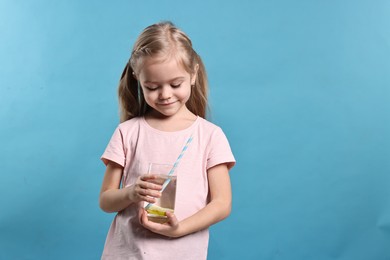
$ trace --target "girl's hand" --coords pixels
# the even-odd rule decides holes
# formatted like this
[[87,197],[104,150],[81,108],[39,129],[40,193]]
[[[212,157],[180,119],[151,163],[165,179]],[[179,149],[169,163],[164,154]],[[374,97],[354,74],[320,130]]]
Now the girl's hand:
[[128,196],[131,202],[139,202],[144,201],[150,203],[155,203],[157,198],[161,197],[161,193],[162,185],[156,183],[155,180],[158,178],[154,175],[145,174],[145,175],[140,176],[135,183],[125,188],[128,190]]
[[166,214],[168,218],[168,222],[163,224],[156,223],[148,220],[147,213],[145,209],[144,208],[140,208],[139,213],[140,221],[141,225],[153,232],[162,235],[169,237],[180,237],[179,224],[178,220],[174,214],[170,212],[166,212]]

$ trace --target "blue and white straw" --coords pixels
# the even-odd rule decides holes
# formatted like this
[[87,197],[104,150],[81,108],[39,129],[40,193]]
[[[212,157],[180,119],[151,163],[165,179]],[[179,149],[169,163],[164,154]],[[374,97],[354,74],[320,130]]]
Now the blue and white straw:
[[[192,142],[193,138],[191,135],[190,137],[187,141],[180,154],[176,160],[173,166],[169,172],[168,175],[168,177],[172,175],[176,169],[179,163],[185,152],[188,148],[189,144]],[[169,178],[167,178],[164,183],[163,183],[161,192],[164,190],[169,183],[171,179]],[[145,208],[147,211],[152,205],[152,203],[149,203]]]

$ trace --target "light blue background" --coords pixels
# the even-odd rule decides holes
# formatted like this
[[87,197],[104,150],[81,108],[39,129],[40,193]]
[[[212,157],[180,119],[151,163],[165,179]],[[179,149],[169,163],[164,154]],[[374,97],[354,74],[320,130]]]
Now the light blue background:
[[209,259],[314,259],[383,260],[390,258],[390,1],[371,0],[329,1],[289,0],[263,1],[116,1],[38,0],[34,1],[2,0],[0,4],[0,206],[0,259],[99,259],[107,231],[114,215],[102,212],[98,205],[98,196],[105,167],[98,160],[118,122],[116,89],[119,78],[135,39],[144,27],[161,20],[170,19],[190,35],[208,70],[210,84],[211,120],[222,127],[229,139],[238,163],[231,173],[234,196],[233,212],[229,218],[211,228]]

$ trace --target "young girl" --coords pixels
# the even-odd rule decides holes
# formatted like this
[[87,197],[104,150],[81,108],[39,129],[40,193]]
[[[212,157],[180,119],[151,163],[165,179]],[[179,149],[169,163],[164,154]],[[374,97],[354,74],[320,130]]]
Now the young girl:
[[[118,212],[110,228],[101,259],[206,259],[209,234],[208,227],[229,216],[231,209],[231,191],[229,169],[236,163],[228,142],[221,128],[204,119],[207,105],[207,81],[205,69],[200,56],[193,50],[191,39],[169,21],[148,26],[141,34],[135,44],[130,59],[123,72],[119,86],[119,96],[121,112],[121,123],[115,131],[102,157],[103,162],[107,166],[100,194],[100,207],[107,212]],[[155,184],[156,175],[146,174],[148,163],[174,164],[190,136],[192,140],[175,170],[177,177],[176,201],[174,213],[167,212],[168,223],[162,224],[149,221],[144,207],[145,203],[154,203],[161,195],[162,185]]]

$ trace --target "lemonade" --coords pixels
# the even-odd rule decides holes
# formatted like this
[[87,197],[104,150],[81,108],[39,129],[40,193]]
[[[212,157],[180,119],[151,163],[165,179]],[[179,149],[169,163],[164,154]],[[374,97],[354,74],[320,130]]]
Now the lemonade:
[[147,206],[146,210],[148,214],[148,220],[159,223],[165,223],[168,221],[168,217],[166,216],[166,212],[174,212],[175,204],[176,190],[177,182],[177,178],[175,174],[167,176],[172,167],[172,165],[160,164],[150,164],[148,172],[150,174],[154,174],[158,176],[154,181],[156,183],[165,186],[161,194],[161,197],[157,199],[155,203]]

